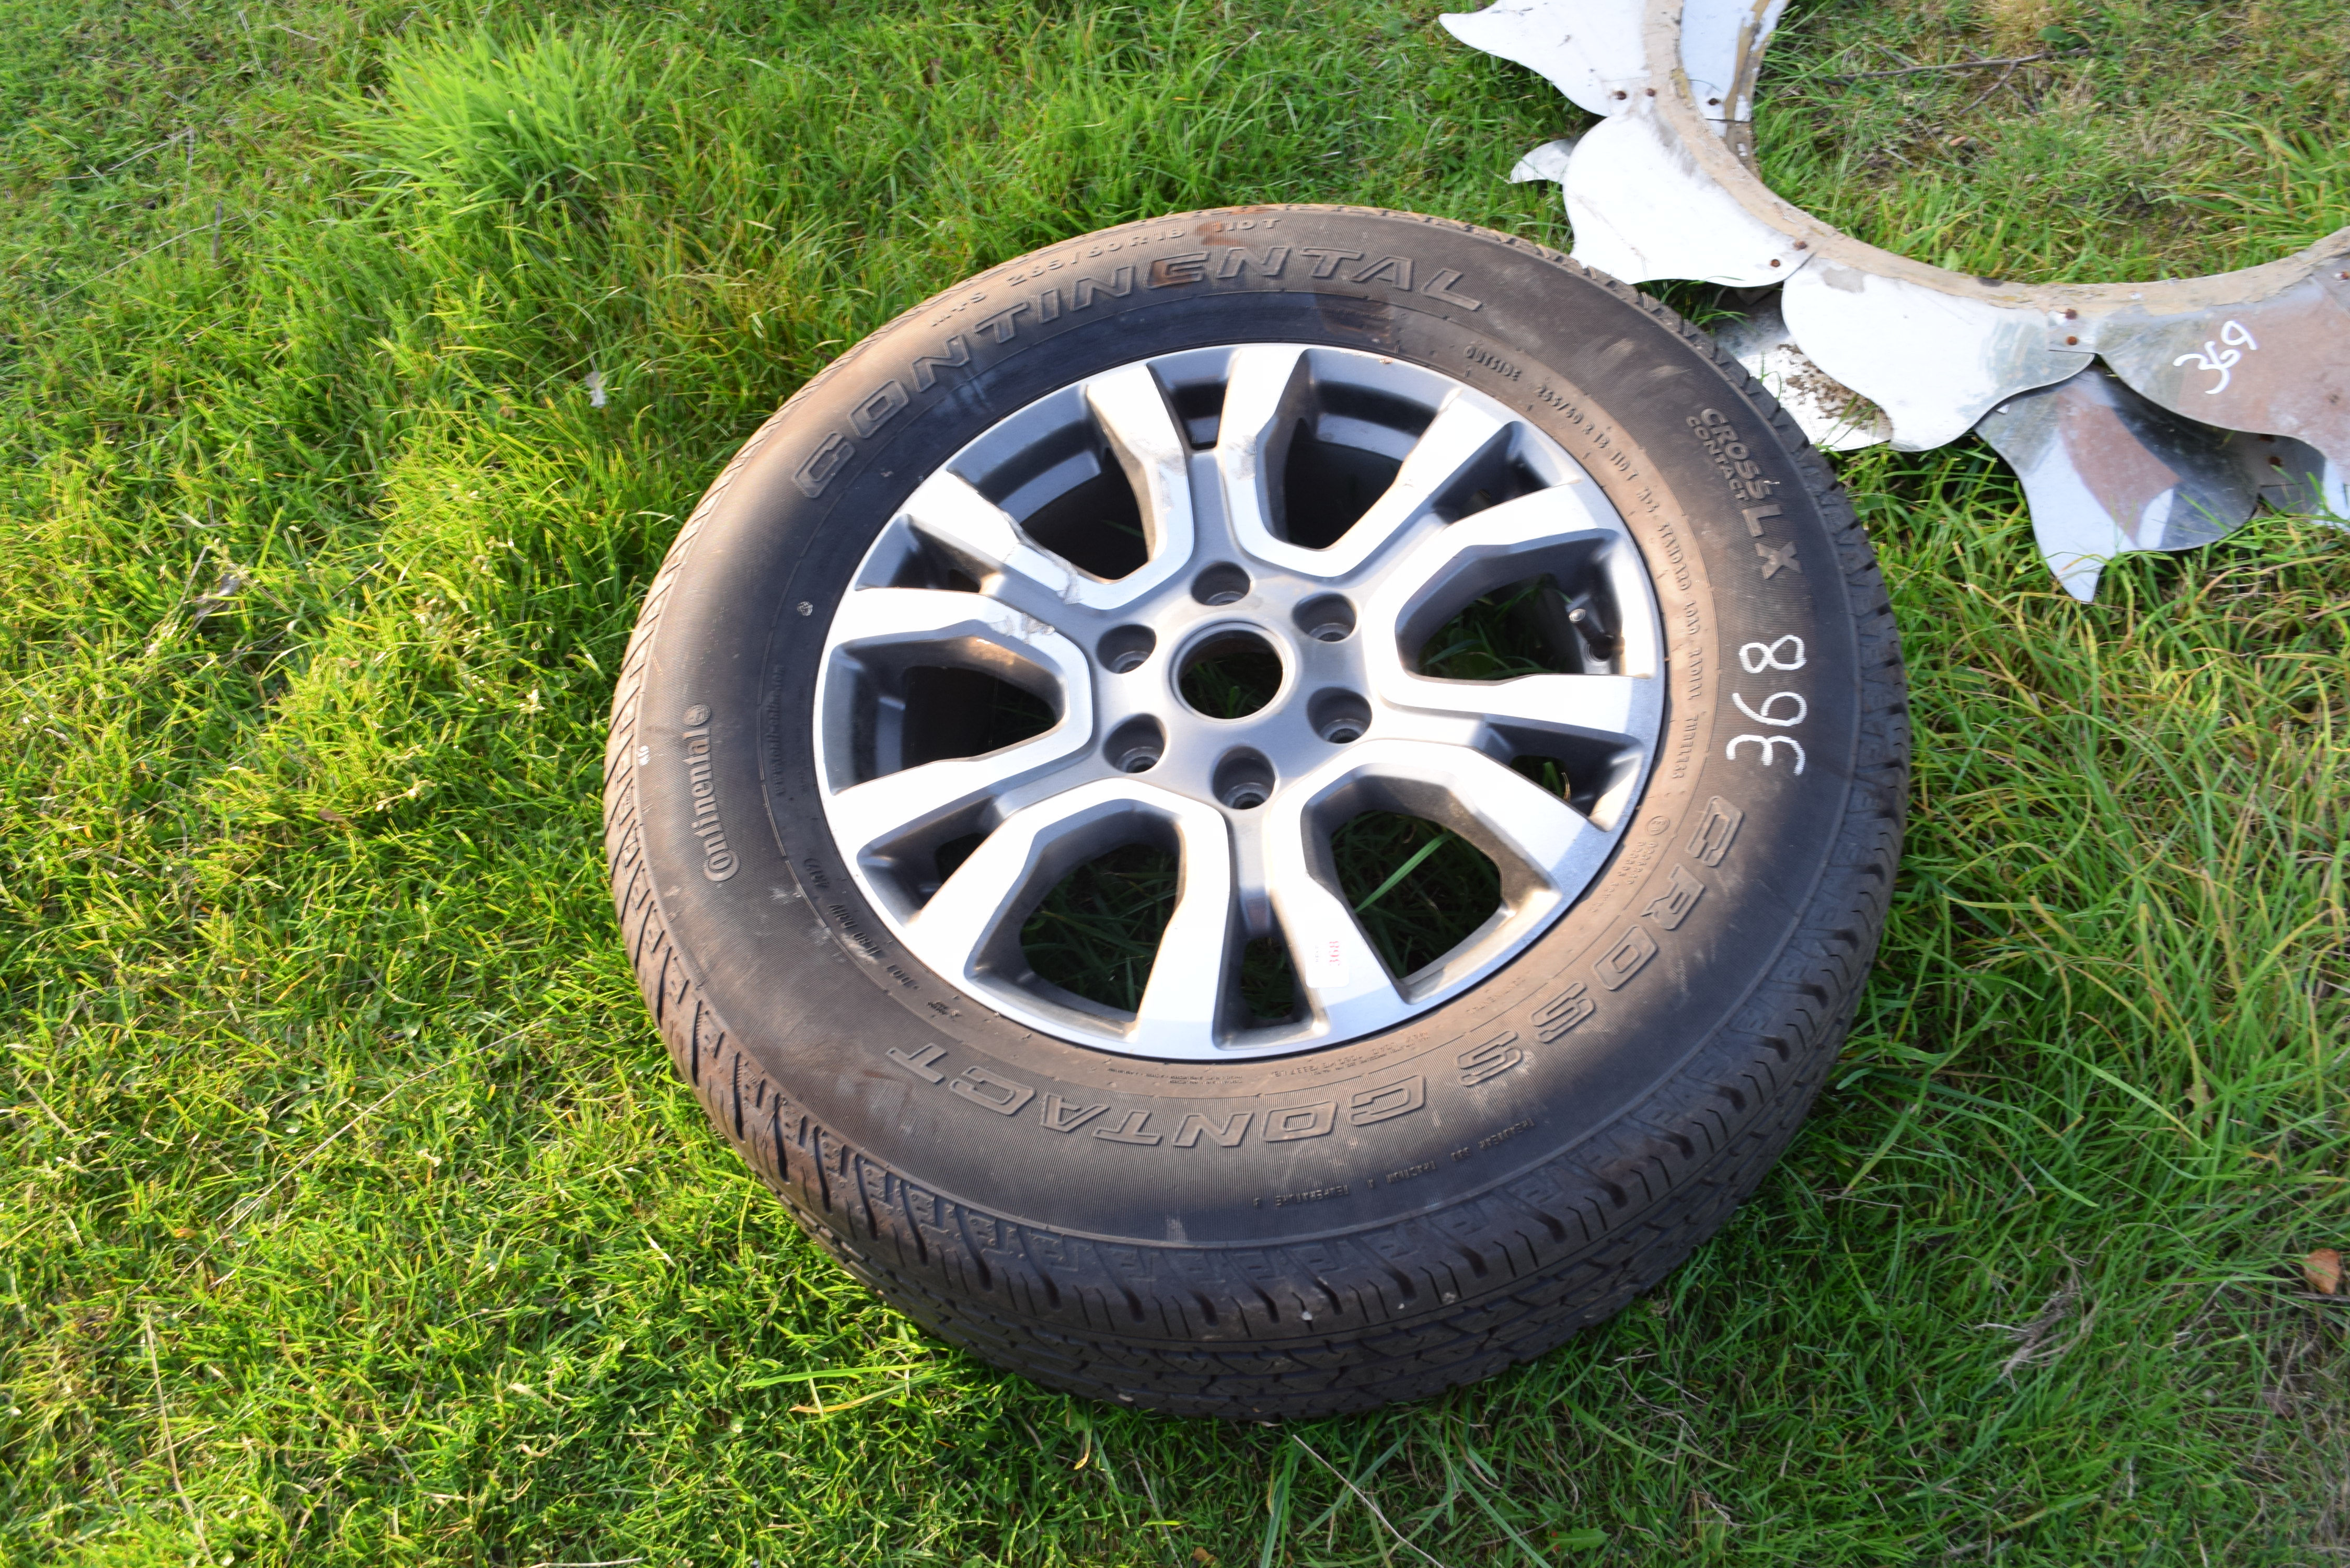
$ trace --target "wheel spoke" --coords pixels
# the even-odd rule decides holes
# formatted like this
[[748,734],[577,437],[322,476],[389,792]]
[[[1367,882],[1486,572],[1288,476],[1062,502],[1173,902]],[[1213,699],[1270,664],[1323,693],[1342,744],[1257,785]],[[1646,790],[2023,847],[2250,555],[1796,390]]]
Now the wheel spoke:
[[1499,725],[1631,745],[1652,735],[1662,698],[1657,681],[1638,674],[1536,674],[1490,682],[1440,680],[1419,675],[1404,663],[1404,649],[1416,646],[1471,602],[1488,592],[1540,575],[1559,552],[1614,544],[1621,535],[1590,511],[1583,484],[1552,486],[1493,507],[1420,538],[1387,575],[1365,608],[1370,625],[1396,628],[1393,637],[1376,637],[1365,646],[1366,662],[1374,689],[1387,703],[1424,711],[1476,718]]
[[1058,721],[1031,740],[980,756],[939,760],[839,789],[832,796],[827,811],[844,852],[860,860],[920,830],[964,812],[979,802],[1062,769],[1089,742],[1093,726],[1091,687],[1084,653],[1065,636],[1012,607],[982,596],[944,590],[879,588],[850,593],[837,612],[828,659],[854,659],[883,664],[941,663],[980,670],[1033,690],[1045,688],[1057,693]]
[[1367,607],[1367,617],[1378,626],[1394,626],[1399,642],[1416,643],[1483,593],[1541,575],[1552,552],[1613,543],[1622,535],[1590,509],[1591,487],[1578,481],[1540,490],[1502,504],[1421,536],[1383,576]]
[[1296,788],[1274,798],[1258,826],[1263,836],[1262,857],[1267,893],[1309,1006],[1326,1033],[1345,1035],[1380,1026],[1400,1012],[1404,1002],[1383,962],[1346,901],[1324,877],[1327,859],[1324,836],[1309,811],[1326,792]]
[[1420,812],[1460,834],[1493,859],[1502,872],[1505,899],[1522,906],[1532,894],[1577,888],[1606,853],[1611,837],[1559,797],[1506,766],[1470,748],[1406,741],[1383,741],[1366,745],[1361,755],[1348,760],[1357,776],[1382,778],[1434,793],[1450,809],[1429,801]]
[[1033,740],[977,757],[944,759],[905,769],[840,790],[830,798],[828,814],[842,850],[861,862],[885,859],[889,847],[921,831],[958,816],[1010,789],[1032,784],[1066,766],[1087,739],[1083,729],[1071,735],[1066,715],[1062,723]]
[[[1598,870],[1615,839],[1550,792],[1471,748],[1449,743],[1388,739],[1365,742],[1302,780],[1275,803],[1296,826],[1283,825],[1265,850],[1271,894],[1301,973],[1312,988],[1314,968],[1347,971],[1336,979],[1357,980],[1345,961],[1329,956],[1355,942],[1369,956],[1369,943],[1327,883],[1305,874],[1330,830],[1362,811],[1387,810],[1416,816],[1455,833],[1490,857],[1500,873],[1502,905],[1459,949],[1404,985],[1386,979],[1361,996],[1342,996],[1327,1013],[1357,1028],[1377,1027],[1379,1009],[1417,1005],[1479,971],[1492,957],[1539,929]],[[1328,932],[1346,920],[1336,950]]]
[[959,476],[943,470],[926,482],[907,503],[904,514],[914,529],[974,573],[983,593],[1003,598],[1034,613],[1047,612],[1069,597],[1074,581],[1066,565],[1023,538],[1011,517]]
[[1323,576],[1337,576],[1352,571],[1428,517],[1432,505],[1466,473],[1510,439],[1513,425],[1457,397],[1442,407],[1405,458],[1393,482],[1346,534],[1325,550],[1307,550],[1284,544],[1276,559],[1294,569]]
[[1644,744],[1655,730],[1660,696],[1657,682],[1644,678],[1605,674],[1537,674],[1489,682],[1434,680],[1408,673],[1377,683],[1380,698],[1397,706],[1484,722],[1495,727],[1578,738],[1622,746]]
[[1027,966],[1018,951],[1018,928],[1040,898],[1070,870],[1133,836],[1138,816],[1170,822],[1206,809],[1122,778],[1094,780],[1014,813],[991,833],[906,923],[926,957],[965,983],[984,969],[1018,976]]
[[901,645],[964,645],[998,650],[1002,658],[982,658],[983,663],[1000,664],[1006,658],[1034,667],[1069,685],[1087,685],[1085,657],[1078,648],[1051,626],[1011,606],[983,596],[943,589],[909,588],[868,588],[847,595],[836,615],[830,640],[833,650],[855,653]]
[[1191,556],[1195,535],[1188,439],[1149,367],[1133,364],[1086,382],[1087,405],[1132,486],[1141,515],[1148,556],[1145,565],[1126,577],[1107,584],[1089,577],[1076,580],[1073,597],[1101,608],[1127,603],[1182,568]]
[[1231,835],[1221,814],[1197,803],[1186,803],[1174,820],[1180,845],[1180,884],[1176,908],[1165,929],[1139,1005],[1131,1044],[1147,1053],[1158,1044],[1180,1051],[1220,1031],[1229,1012],[1238,945]]
[[1305,351],[1292,345],[1254,345],[1235,350],[1231,360],[1215,452],[1230,527],[1240,547],[1262,559],[1283,565],[1314,564],[1326,555],[1280,539],[1274,529],[1277,500],[1295,431],[1312,407],[1312,382]]

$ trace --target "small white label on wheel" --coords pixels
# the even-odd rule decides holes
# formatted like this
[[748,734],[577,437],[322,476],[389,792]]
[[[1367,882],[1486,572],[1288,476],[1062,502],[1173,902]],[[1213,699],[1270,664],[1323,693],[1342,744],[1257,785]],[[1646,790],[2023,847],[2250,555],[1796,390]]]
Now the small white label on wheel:
[[1315,942],[1310,951],[1306,983],[1315,990],[1341,990],[1348,984],[1349,971],[1344,938],[1335,936]]

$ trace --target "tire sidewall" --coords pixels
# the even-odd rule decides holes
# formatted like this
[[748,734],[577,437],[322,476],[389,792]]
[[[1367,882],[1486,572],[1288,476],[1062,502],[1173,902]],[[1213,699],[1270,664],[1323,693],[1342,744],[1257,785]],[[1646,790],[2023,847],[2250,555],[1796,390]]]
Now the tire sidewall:
[[[1182,215],[1087,236],[1003,265],[913,310],[839,360],[761,431],[680,537],[637,698],[633,784],[659,912],[704,1003],[784,1094],[745,1114],[816,1123],[927,1191],[1044,1230],[1138,1243],[1230,1244],[1343,1232],[1438,1210],[1565,1153],[1641,1108],[1772,977],[1835,847],[1852,791],[1863,682],[1856,621],[1803,456],[1782,446],[1768,409],[1627,290],[1523,243],[1446,222],[1343,208],[1269,208]],[[920,482],[993,422],[1085,375],[1180,348],[1246,341],[1326,343],[1428,365],[1498,400],[1563,445],[1607,493],[1648,564],[1665,635],[1666,718],[1651,778],[1608,867],[1544,934],[1476,987],[1384,1033],[1292,1056],[1238,1063],[1155,1063],[1069,1044],[1004,1018],[911,955],[862,898],[827,831],[814,765],[813,687],[830,614],[875,535]]]

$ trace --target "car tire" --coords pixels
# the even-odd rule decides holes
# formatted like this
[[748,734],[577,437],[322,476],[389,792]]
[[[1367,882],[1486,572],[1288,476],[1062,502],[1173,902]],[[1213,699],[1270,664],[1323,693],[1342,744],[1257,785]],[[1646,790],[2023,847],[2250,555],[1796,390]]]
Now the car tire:
[[[630,959],[675,1064],[724,1136],[842,1265],[937,1335],[1054,1388],[1162,1411],[1253,1419],[1312,1417],[1429,1395],[1540,1355],[1653,1285],[1727,1219],[1788,1144],[1837,1052],[1883,927],[1899,848],[1908,759],[1901,660],[1884,585],[1853,511],[1786,415],[1702,334],[1637,292],[1528,242],[1421,215],[1305,205],[1183,213],[1055,244],[946,290],[843,354],[751,437],[689,518],[650,588],[615,693],[605,807],[611,882]],[[1334,836],[1367,810],[1426,820],[1493,862],[1500,893],[1484,923],[1408,975],[1334,868]],[[1034,911],[1069,867],[1128,847],[1181,867],[1177,911],[1120,1007],[1041,971]],[[1548,663],[1525,677],[1433,678],[1433,621],[1508,591]],[[1281,668],[1253,713],[1209,712],[1186,683],[1213,649],[1254,639]],[[1240,969],[1252,940],[1291,966],[1289,1010],[1245,1000]],[[990,740],[1025,690],[1028,731]]]

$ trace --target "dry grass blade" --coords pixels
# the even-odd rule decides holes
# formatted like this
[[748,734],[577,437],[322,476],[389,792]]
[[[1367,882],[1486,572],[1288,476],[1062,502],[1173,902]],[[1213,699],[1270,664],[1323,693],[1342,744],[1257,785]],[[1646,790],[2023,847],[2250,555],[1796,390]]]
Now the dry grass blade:
[[1291,1433],[1289,1438],[1341,1483],[1347,1492],[1354,1496],[1396,1542],[1435,1568],[1446,1568],[1440,1561],[1420,1548],[1394,1526],[1372,1499],[1335,1467],[1300,1436]]

